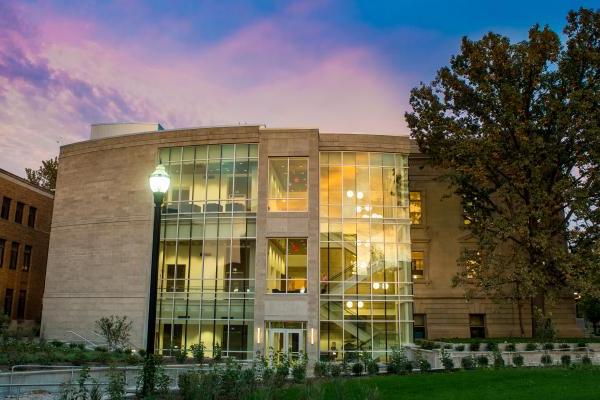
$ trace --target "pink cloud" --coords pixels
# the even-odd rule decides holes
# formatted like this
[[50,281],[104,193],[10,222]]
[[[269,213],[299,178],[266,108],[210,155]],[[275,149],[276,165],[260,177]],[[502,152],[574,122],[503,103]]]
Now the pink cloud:
[[[278,15],[253,22],[216,43],[195,47],[184,48],[171,40],[165,32],[149,31],[135,42],[128,38],[127,47],[102,33],[111,27],[87,20],[71,20],[48,9],[43,10],[43,21],[35,30],[20,23],[1,30],[10,32],[9,44],[0,44],[0,117],[3,121],[0,131],[0,144],[7,150],[2,167],[21,175],[24,167],[37,165],[41,159],[57,155],[57,140],[63,144],[88,139],[90,122],[135,121],[160,121],[168,127],[246,123],[264,123],[270,126],[313,126],[325,131],[406,134],[402,113],[406,106],[407,85],[381,66],[379,55],[370,48],[358,46],[341,46],[327,39],[322,25],[308,19],[294,22],[289,20],[289,12],[304,15],[322,2],[312,2],[307,6],[300,3]],[[35,9],[21,10],[8,10],[18,15],[37,14]]]

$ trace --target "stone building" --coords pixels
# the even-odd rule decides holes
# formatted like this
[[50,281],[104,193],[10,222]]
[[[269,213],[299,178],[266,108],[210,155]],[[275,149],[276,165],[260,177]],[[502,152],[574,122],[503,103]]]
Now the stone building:
[[[259,125],[165,130],[161,126],[154,131],[110,136],[104,126],[101,137],[61,147],[42,327],[45,338],[74,339],[68,331],[93,339],[94,320],[110,315],[126,315],[134,321],[132,344],[142,348],[146,333],[151,256],[153,203],[147,180],[159,162],[165,166],[172,180],[162,214],[155,348],[164,355],[202,341],[209,356],[215,344],[227,355],[250,359],[257,350],[305,351],[311,359],[352,357],[364,350],[381,359],[396,345],[410,343],[417,337],[517,336],[519,331],[515,308],[510,305],[493,303],[485,299],[464,300],[463,289],[451,288],[451,278],[461,268],[457,261],[461,252],[472,244],[462,218],[460,202],[449,194],[447,186],[435,180],[436,173],[423,165],[425,159],[407,136],[322,133],[317,129],[270,129]],[[574,302],[567,300],[559,304],[554,313],[561,335],[577,337]]]
[[50,192],[33,185],[27,181],[0,168],[0,311],[4,314],[9,316],[12,320],[37,322],[41,321],[42,305],[53,202],[54,195]]

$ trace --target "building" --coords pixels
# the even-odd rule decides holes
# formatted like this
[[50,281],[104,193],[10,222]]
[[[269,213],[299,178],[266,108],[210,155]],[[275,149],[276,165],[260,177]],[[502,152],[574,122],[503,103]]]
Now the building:
[[9,316],[13,320],[21,321],[40,322],[42,311],[42,301],[46,271],[47,256],[54,195],[50,192],[33,185],[27,181],[6,171],[0,169],[0,199],[1,203],[0,216],[0,308],[2,313]]
[[[259,126],[224,127],[162,130],[109,137],[63,146],[61,150],[44,304],[43,333],[46,338],[73,339],[71,332],[94,339],[94,321],[108,315],[126,315],[134,321],[132,344],[142,348],[145,339],[150,275],[153,203],[147,180],[158,162],[165,165],[172,180],[163,209],[161,234],[155,347],[165,355],[202,341],[210,354],[215,344],[227,355],[250,359],[256,351],[281,350],[306,351],[310,359],[353,357],[360,351],[369,351],[379,360],[399,344],[411,343],[415,337],[518,336],[518,322],[515,308],[481,299],[464,300],[463,290],[451,288],[450,279],[461,267],[456,260],[472,244],[462,219],[460,202],[449,194],[447,186],[435,180],[436,172],[422,165],[425,160],[409,137],[321,133],[316,129],[269,129]],[[578,336],[573,302],[560,303],[554,313],[561,335]]]

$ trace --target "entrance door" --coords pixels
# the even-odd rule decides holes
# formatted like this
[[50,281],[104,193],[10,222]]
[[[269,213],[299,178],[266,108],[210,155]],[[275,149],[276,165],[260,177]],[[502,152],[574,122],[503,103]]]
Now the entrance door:
[[301,329],[275,328],[271,328],[269,331],[269,345],[273,350],[275,354],[287,354],[292,359],[298,358],[300,352],[305,352],[305,346],[304,331]]

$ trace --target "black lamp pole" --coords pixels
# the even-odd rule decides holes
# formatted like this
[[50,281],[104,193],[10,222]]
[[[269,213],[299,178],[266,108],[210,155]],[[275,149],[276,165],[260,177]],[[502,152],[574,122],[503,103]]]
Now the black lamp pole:
[[155,344],[156,322],[157,295],[158,281],[158,260],[160,235],[161,213],[161,208],[164,196],[164,193],[156,192],[154,194],[154,210],[153,233],[152,249],[151,266],[150,285],[149,303],[147,332],[146,345],[146,351],[147,355],[154,354]]

